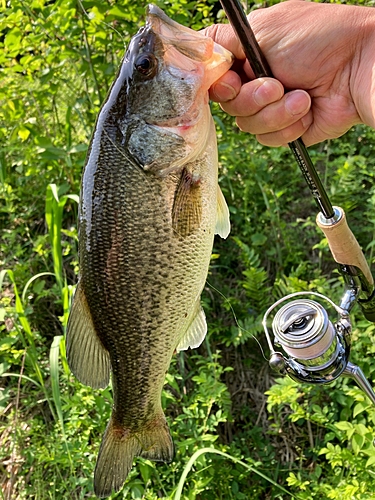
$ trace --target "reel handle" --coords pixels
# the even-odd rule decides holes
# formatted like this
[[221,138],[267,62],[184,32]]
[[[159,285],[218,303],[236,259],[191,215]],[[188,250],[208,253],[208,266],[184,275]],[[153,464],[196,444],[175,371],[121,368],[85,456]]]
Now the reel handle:
[[336,215],[330,219],[325,219],[321,213],[317,214],[316,222],[318,226],[323,232],[327,238],[332,255],[335,261],[340,264],[355,266],[360,269],[366,278],[369,284],[374,285],[374,281],[370,270],[364,255],[354,235],[348,226],[346,216],[344,210],[339,207],[333,207]]

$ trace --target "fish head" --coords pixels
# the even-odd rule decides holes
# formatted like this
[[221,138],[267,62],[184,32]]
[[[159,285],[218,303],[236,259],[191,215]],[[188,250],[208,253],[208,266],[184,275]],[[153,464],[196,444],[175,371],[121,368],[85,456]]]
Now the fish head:
[[[183,161],[194,159],[202,149],[208,133],[210,116],[208,102],[208,88],[230,68],[233,58],[231,53],[202,34],[179,24],[171,19],[160,9],[154,5],[148,5],[147,10],[147,22],[132,39],[124,59],[127,69],[127,95],[126,110],[122,125],[123,132],[128,150],[145,169],[150,168],[166,173],[180,166]],[[154,153],[147,146],[154,142]],[[178,152],[172,158],[171,148]]]

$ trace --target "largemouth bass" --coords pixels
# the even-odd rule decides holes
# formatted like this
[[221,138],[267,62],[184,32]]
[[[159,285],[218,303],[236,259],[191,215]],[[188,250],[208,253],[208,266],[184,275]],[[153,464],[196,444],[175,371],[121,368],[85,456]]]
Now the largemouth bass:
[[208,88],[231,67],[232,55],[208,38],[171,20],[155,5],[147,7],[147,23],[132,39],[118,73],[98,116],[88,153],[82,181],[79,215],[79,249],[80,275],[67,328],[67,356],[71,370],[80,381],[95,388],[107,387],[112,372],[114,409],[102,441],[95,470],[94,489],[97,497],[105,497],[121,489],[136,456],[162,461],[172,461],[173,444],[161,405],[162,386],[174,351],[198,347],[207,331],[205,316],[200,304],[200,296],[206,279],[215,232],[225,238],[230,230],[228,207],[218,186],[216,135],[208,101]]

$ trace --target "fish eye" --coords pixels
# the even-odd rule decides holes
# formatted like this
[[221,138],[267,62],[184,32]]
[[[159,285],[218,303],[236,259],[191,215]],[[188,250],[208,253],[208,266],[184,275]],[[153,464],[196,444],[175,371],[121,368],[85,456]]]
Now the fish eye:
[[151,54],[146,54],[148,55],[141,54],[138,58],[135,63],[135,67],[138,72],[147,77],[151,77],[152,75],[153,77],[156,72],[157,66],[157,59]]

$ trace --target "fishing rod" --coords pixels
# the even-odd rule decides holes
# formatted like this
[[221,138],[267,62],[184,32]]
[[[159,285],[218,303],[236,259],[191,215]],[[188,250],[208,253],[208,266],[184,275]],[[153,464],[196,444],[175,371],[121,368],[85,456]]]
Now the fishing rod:
[[[375,393],[359,366],[353,364],[349,361],[352,329],[349,314],[355,304],[359,304],[366,319],[375,323],[375,293],[374,280],[364,255],[355,237],[348,226],[344,210],[340,207],[332,205],[301,137],[288,144],[319,209],[316,222],[327,238],[332,255],[344,280],[345,289],[339,305],[324,295],[309,291],[289,294],[276,302],[266,311],[262,322],[270,352],[270,366],[298,381],[320,384],[332,382],[342,375],[346,375],[354,379],[375,406]],[[271,69],[260,48],[239,0],[220,0],[229,21],[241,44],[256,78],[273,76]],[[339,316],[335,321],[331,320],[325,307],[319,303],[323,302]],[[267,321],[272,312],[274,316],[272,322],[273,342],[267,326]],[[315,296],[319,301],[309,299],[305,296]],[[274,346],[282,349],[277,351]]]

